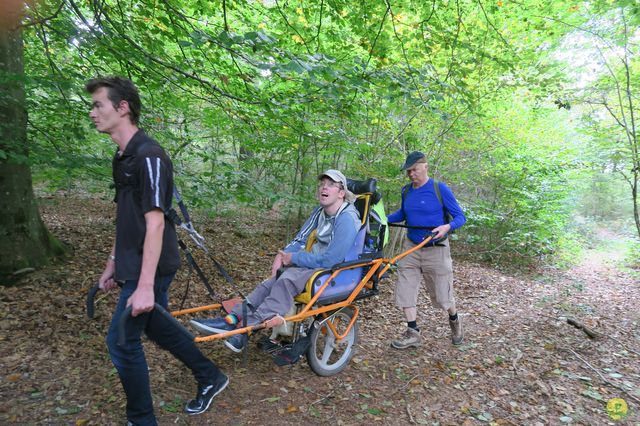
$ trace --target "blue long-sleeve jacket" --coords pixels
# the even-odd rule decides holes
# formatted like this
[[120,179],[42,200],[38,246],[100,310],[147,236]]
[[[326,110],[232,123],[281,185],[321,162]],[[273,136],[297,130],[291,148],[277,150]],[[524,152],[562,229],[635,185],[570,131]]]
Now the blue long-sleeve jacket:
[[324,214],[321,206],[318,206],[312,213],[293,240],[285,247],[284,251],[292,254],[292,263],[296,266],[313,269],[320,268],[329,268],[336,264],[344,261],[344,259],[354,242],[360,227],[360,221],[358,211],[351,203],[341,209],[335,218],[333,231],[331,240],[327,246],[308,252],[304,251],[308,239],[313,230],[316,229],[320,215]]
[[[387,216],[388,223],[396,223],[405,221],[407,225],[434,228],[444,224],[443,203],[453,218],[449,224],[452,231],[464,225],[466,218],[463,211],[449,187],[442,182],[438,182],[442,200],[442,205],[439,201],[434,189],[433,179],[431,177],[425,184],[418,188],[414,188],[410,183],[404,197],[403,207]],[[422,242],[427,235],[428,231],[417,229],[408,229],[407,234],[408,238],[416,244]]]

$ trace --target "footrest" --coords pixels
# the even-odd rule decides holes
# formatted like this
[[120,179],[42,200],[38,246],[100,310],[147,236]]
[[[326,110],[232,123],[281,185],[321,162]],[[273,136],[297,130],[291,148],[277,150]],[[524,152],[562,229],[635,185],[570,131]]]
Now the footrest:
[[242,299],[240,298],[235,298],[227,300],[221,302],[223,309],[227,314],[231,313],[231,312],[233,308],[236,304],[242,303]]

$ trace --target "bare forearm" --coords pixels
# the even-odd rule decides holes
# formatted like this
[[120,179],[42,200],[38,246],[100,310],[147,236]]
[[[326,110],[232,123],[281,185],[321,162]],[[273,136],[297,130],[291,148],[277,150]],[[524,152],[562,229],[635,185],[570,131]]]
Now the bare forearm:
[[105,267],[101,276],[99,279],[99,287],[104,291],[108,291],[116,287],[116,284],[114,280],[115,270],[115,242],[114,240],[110,254],[106,260]]
[[138,285],[140,287],[148,287],[153,288],[155,276],[162,249],[163,235],[165,223],[163,213],[155,210],[145,214],[146,224],[146,231],[143,249],[143,255],[140,275]]

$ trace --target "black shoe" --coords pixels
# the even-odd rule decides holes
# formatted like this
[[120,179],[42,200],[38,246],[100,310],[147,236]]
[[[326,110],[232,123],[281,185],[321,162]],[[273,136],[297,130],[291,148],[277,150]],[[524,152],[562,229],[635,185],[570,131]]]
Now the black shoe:
[[290,348],[282,351],[277,354],[274,358],[274,362],[279,366],[290,365],[294,364],[299,361],[302,357],[307,351],[311,343],[311,339],[310,336],[304,336],[294,343],[292,344]]
[[267,336],[265,336],[257,342],[257,347],[264,352],[268,353],[272,353],[280,351],[284,348],[278,341],[272,340]]
[[187,414],[194,415],[204,413],[209,407],[214,397],[216,396],[226,388],[229,383],[229,378],[221,372],[217,379],[213,384],[205,385],[198,385],[198,392],[195,398],[187,403],[184,410]]

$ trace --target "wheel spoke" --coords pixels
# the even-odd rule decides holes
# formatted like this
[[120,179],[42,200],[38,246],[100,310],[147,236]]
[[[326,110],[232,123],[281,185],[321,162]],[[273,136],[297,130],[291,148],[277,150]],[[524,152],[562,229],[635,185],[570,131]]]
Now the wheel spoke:
[[327,325],[332,324],[339,332],[343,332],[340,328],[345,328],[350,322],[354,312],[350,309],[335,312],[328,321],[316,328],[314,327],[311,333],[312,339],[311,347],[307,354],[307,358],[311,368],[315,373],[321,376],[331,376],[337,374],[345,368],[353,355],[358,338],[358,330],[357,323],[354,323],[348,334],[337,343],[336,338],[331,328]]
[[333,333],[328,332],[325,336],[325,342],[321,361],[322,361],[323,364],[328,365],[328,362],[330,357],[333,352],[334,348],[334,344],[335,339],[333,335]]

